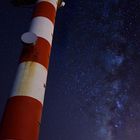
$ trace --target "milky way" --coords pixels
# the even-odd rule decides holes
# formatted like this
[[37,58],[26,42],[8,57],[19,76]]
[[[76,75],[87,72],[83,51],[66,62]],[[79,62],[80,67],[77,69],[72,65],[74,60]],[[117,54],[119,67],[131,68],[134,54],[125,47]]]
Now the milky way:
[[[64,85],[66,94],[73,94],[79,104],[79,108],[82,115],[86,115],[91,125],[88,129],[92,129],[92,133],[89,139],[104,140],[102,139],[111,140],[130,140],[139,140],[139,118],[140,114],[136,111],[140,105],[138,98],[139,82],[138,78],[135,78],[136,74],[140,75],[138,72],[139,71],[139,67],[138,63],[140,58],[139,56],[140,52],[139,46],[140,29],[139,31],[140,1],[124,1],[116,0],[96,1],[89,1],[72,2],[68,7],[70,12],[69,17],[65,17],[66,19],[64,25],[67,30],[65,40],[66,38],[63,54],[59,59],[63,64],[62,68],[71,72],[62,73],[65,81]],[[63,51],[59,49],[55,51]],[[72,84],[68,85],[70,81]]]

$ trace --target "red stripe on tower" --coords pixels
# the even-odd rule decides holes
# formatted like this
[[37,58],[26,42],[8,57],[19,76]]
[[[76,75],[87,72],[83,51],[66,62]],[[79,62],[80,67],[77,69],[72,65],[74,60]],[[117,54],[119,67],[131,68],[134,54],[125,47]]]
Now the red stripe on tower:
[[51,46],[48,41],[40,37],[38,37],[38,38],[35,45],[30,45],[24,46],[20,59],[20,63],[26,61],[33,61],[39,63],[48,69],[50,54],[51,50]]
[[5,111],[1,122],[0,129],[0,140],[13,140],[38,140],[39,134],[39,129],[41,120],[42,110],[43,103],[46,84],[47,74],[49,62],[50,53],[51,49],[55,18],[57,9],[57,4],[61,1],[57,0],[38,0],[33,16],[29,32],[37,37],[35,42],[30,44],[26,44],[30,40],[28,35],[25,37],[28,41],[25,42],[23,50],[21,54],[19,66],[13,89],[12,94],[7,103]]
[[[35,10],[34,15],[33,13],[33,17],[42,16],[47,18],[51,20],[53,24],[55,22],[56,10],[54,6],[50,3],[45,1],[41,1],[43,2],[39,2],[36,7]],[[47,13],[46,11],[47,8]]]
[[9,99],[7,105],[3,118],[3,120],[1,124],[1,140],[37,140],[39,133],[38,129],[40,126],[41,117],[42,107],[41,103],[36,100],[32,98],[26,97],[28,96],[24,96],[21,98],[20,96],[16,96]]

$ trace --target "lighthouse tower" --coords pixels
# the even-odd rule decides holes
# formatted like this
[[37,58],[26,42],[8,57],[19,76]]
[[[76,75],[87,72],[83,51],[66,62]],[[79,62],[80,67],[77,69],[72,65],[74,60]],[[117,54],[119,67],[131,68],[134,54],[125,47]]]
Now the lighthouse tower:
[[[31,24],[29,31],[23,34],[21,38],[23,45],[23,49],[19,60],[20,60],[14,85],[11,95],[7,102],[3,116],[0,125],[0,140],[38,140],[39,136],[39,132],[41,120],[42,110],[43,104],[46,85],[46,81],[47,77],[49,61],[52,44],[53,33],[56,14],[58,7],[65,5],[61,0],[38,0],[36,3],[35,9],[33,13]],[[19,1],[21,0],[16,0]],[[30,0],[25,0],[28,1]]]

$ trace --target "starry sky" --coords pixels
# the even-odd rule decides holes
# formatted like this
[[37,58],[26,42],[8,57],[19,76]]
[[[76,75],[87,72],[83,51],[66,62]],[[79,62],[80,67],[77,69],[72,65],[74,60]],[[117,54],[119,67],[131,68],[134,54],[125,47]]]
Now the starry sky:
[[[42,122],[41,127],[40,140],[122,140],[139,140],[140,134],[140,96],[139,92],[140,88],[140,36],[140,0],[85,0],[65,0],[66,6],[58,10],[54,35],[53,46],[51,55],[45,100]],[[33,8],[33,6],[14,7],[9,1],[1,1],[0,8],[0,15],[1,19],[0,26],[0,58],[1,62],[0,73],[0,91],[0,118],[1,118],[7,98],[9,97],[13,83],[22,46],[20,39],[21,34],[28,30]]]

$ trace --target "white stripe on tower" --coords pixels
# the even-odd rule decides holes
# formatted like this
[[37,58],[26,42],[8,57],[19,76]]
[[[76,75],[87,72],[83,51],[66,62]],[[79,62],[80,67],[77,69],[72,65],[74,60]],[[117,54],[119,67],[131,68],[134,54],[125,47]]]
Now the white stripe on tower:
[[45,88],[46,81],[50,54],[52,42],[52,38],[54,27],[56,12],[58,0],[38,0],[35,10],[33,14],[33,18],[31,23],[30,32],[37,34],[37,40],[35,45],[25,45],[21,54],[19,67],[12,94],[8,101],[0,127],[0,140],[8,139],[21,140],[38,140],[39,134],[39,128],[41,119],[43,102],[44,98]]
[[18,74],[15,81],[15,86],[12,93],[12,96],[29,96],[36,99],[42,103],[40,104],[43,104],[45,89],[47,74],[47,69],[46,71],[45,67],[40,64],[35,62],[27,61],[28,62],[23,62],[19,65]]
[[[52,42],[52,38],[54,27],[53,23],[47,18],[45,17],[37,16],[39,17],[35,17],[33,18],[31,26],[30,31],[31,32],[35,33],[38,37],[44,38],[46,40],[50,43],[51,46]],[[46,27],[47,25],[47,29]]]
[[55,0],[38,0],[37,3],[44,1],[51,3],[55,8],[56,10],[57,8],[57,1]]

